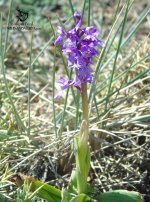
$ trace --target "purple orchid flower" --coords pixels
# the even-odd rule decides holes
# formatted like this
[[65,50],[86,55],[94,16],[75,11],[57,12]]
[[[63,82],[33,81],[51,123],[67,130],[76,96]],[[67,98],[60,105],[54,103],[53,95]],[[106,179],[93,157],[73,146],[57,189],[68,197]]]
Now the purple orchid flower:
[[89,26],[85,28],[81,29],[81,17],[80,13],[76,12],[74,15],[76,19],[76,23],[74,28],[68,31],[64,31],[61,27],[58,27],[58,31],[59,35],[54,44],[57,45],[61,45],[63,54],[67,55],[68,59],[68,67],[71,67],[75,69],[76,75],[75,79],[74,80],[70,80],[66,79],[63,77],[60,78],[58,82],[60,86],[61,90],[61,91],[56,94],[55,97],[56,98],[60,97],[62,95],[62,91],[67,88],[71,86],[73,86],[77,88],[81,93],[81,84],[86,83],[84,82],[92,83],[93,76],[91,67],[90,67],[93,61],[93,57],[98,55],[98,50],[97,52],[96,47],[104,47],[104,43],[103,41],[98,39],[97,36],[98,36],[97,29],[93,26]]

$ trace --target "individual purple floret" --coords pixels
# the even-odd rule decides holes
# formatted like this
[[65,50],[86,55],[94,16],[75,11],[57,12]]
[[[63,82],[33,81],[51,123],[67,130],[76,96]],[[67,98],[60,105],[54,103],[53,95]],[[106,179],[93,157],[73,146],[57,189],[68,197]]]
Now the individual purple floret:
[[96,47],[104,47],[104,43],[103,41],[98,39],[97,36],[98,36],[97,29],[93,26],[89,26],[85,28],[81,28],[81,17],[80,13],[76,12],[74,15],[76,19],[76,23],[74,28],[68,31],[63,30],[60,26],[58,30],[59,35],[54,44],[57,45],[55,46],[60,45],[62,49],[63,54],[67,55],[68,59],[68,67],[73,68],[75,69],[76,75],[74,80],[69,80],[62,77],[60,79],[58,82],[60,86],[61,90],[60,92],[56,94],[55,98],[60,97],[62,93],[63,90],[71,86],[75,86],[77,89],[81,91],[81,84],[85,83],[86,82],[91,83],[93,75],[92,76],[92,71],[91,67],[90,67],[93,61],[93,57],[98,55],[98,50],[97,52]]

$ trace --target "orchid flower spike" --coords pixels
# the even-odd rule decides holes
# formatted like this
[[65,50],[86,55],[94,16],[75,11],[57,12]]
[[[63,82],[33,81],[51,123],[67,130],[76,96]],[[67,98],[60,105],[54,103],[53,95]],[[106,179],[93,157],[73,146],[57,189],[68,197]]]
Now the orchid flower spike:
[[81,17],[80,13],[76,12],[75,13],[76,23],[73,29],[72,29],[68,31],[64,31],[62,27],[58,27],[58,31],[59,35],[54,44],[57,45],[55,46],[60,45],[62,49],[63,54],[67,55],[68,61],[68,67],[73,68],[74,68],[75,72],[75,78],[72,80],[65,79],[64,77],[61,77],[58,82],[60,86],[61,90],[55,95],[55,99],[61,96],[64,89],[68,88],[68,87],[72,86],[76,87],[81,93],[81,84],[86,83],[84,82],[91,83],[92,83],[93,76],[92,71],[91,65],[93,61],[93,57],[98,55],[98,51],[95,49],[99,46],[100,47],[104,47],[104,43],[103,41],[98,39],[97,36],[98,36],[97,29],[93,26],[89,26],[85,28],[81,28]]

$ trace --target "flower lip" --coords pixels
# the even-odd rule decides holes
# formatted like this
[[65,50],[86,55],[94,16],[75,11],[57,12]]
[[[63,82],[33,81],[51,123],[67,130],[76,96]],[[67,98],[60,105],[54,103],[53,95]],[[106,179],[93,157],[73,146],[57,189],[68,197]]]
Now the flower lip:
[[92,26],[88,26],[90,27],[85,28],[85,32],[86,34],[90,34],[90,35],[94,34],[94,36],[98,34],[97,31],[96,27]]
[[54,45],[63,45],[63,39],[65,35],[65,33],[63,29],[61,28],[63,27],[58,26],[57,33],[58,31],[59,35],[57,39],[55,40]]

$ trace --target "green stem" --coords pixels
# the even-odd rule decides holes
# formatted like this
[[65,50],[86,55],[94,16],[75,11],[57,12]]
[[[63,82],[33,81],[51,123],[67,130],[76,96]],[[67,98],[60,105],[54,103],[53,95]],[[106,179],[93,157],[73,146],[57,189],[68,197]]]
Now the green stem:
[[85,83],[81,84],[81,86],[82,94],[81,92],[82,100],[82,104],[83,116],[83,120],[87,121],[87,124],[89,122],[88,111],[88,104],[87,89],[87,83]]
[[78,194],[85,193],[87,192],[87,178],[89,173],[90,167],[90,152],[88,144],[89,130],[89,126],[88,107],[88,103],[87,88],[87,84],[86,82],[82,84],[81,85],[82,94],[81,92],[82,101],[83,119],[81,126],[79,136],[75,138],[75,148],[76,154],[75,152],[76,162],[76,172],[77,186]]

